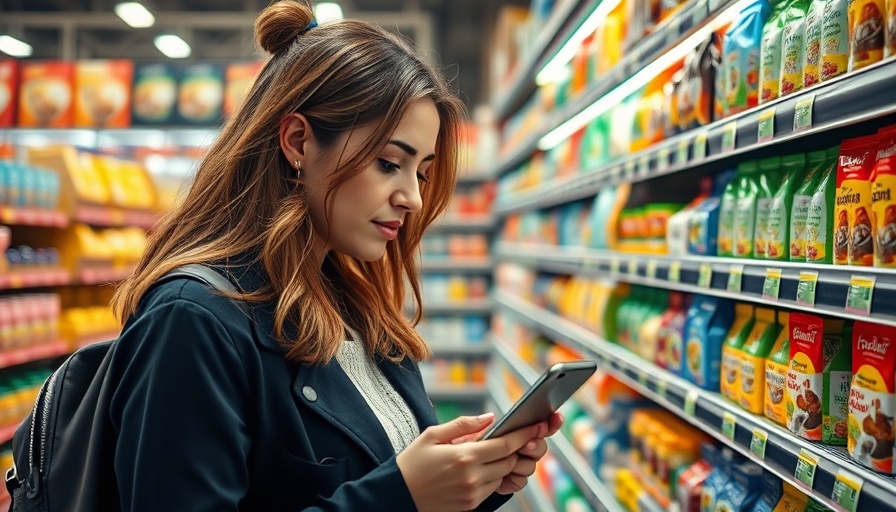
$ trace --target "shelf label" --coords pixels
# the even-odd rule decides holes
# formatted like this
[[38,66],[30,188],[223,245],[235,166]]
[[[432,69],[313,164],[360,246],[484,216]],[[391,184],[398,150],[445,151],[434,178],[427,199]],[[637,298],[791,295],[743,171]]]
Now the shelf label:
[[736,419],[734,415],[729,412],[724,412],[722,420],[722,425],[721,429],[724,436],[732,440],[736,439],[735,438],[736,424]]
[[658,262],[655,260],[651,260],[647,262],[646,277],[649,279],[656,279],[657,270],[658,266]]
[[776,268],[768,268],[767,271],[763,287],[763,292],[762,297],[765,299],[776,300],[779,298],[780,288],[780,283],[782,275],[782,269]]
[[814,306],[816,298],[816,290],[818,278],[818,272],[810,271],[801,271],[800,274],[796,298],[796,302],[801,305]]
[[773,107],[762,112],[759,117],[758,130],[758,134],[757,139],[760,144],[771,141],[774,137],[774,122],[777,108]]
[[812,128],[812,120],[815,96],[814,92],[809,97],[797,102],[795,106],[794,117],[793,131],[796,132],[807,130]]
[[707,155],[707,147],[708,135],[706,131],[704,131],[695,135],[694,144],[694,159],[696,160],[705,159]]
[[672,261],[670,265],[668,273],[668,282],[680,283],[681,262],[677,261]]
[[637,174],[648,174],[650,167],[650,159],[649,155],[644,155],[639,158],[637,165]]
[[816,458],[803,448],[798,455],[798,461],[795,473],[795,478],[812,490],[814,482],[815,474],[818,462]]
[[610,260],[610,272],[613,274],[618,274],[620,271],[620,260],[614,258]]
[[700,273],[697,277],[697,285],[701,288],[712,288],[712,266],[708,263],[703,263],[700,267]]
[[726,291],[733,293],[740,293],[742,289],[742,281],[744,266],[742,265],[733,265],[730,267]]
[[852,313],[865,314],[869,314],[871,310],[873,292],[875,283],[875,276],[863,276],[853,275],[850,281],[850,285],[846,302],[846,311]]
[[689,153],[689,144],[688,140],[679,141],[675,157],[675,163],[678,165],[684,165],[688,161]]
[[768,436],[766,432],[758,428],[753,430],[750,446],[750,451],[761,460],[765,460],[765,455]]
[[659,149],[657,156],[657,166],[658,170],[665,170],[669,168],[670,164],[671,149],[668,147],[664,147]]
[[835,480],[832,497],[833,501],[849,512],[856,512],[861,490],[864,483],[862,479],[854,475],[849,474],[839,469]]
[[637,260],[631,259],[630,259],[627,264],[627,273],[630,275],[636,276],[638,273],[638,264]]
[[640,370],[638,373],[638,382],[641,386],[646,388],[647,387],[648,377],[647,372],[644,370]]
[[656,392],[661,399],[667,400],[668,382],[662,379],[657,381],[656,386]]
[[628,160],[630,161],[625,162],[624,166],[623,175],[626,178],[630,178],[634,177],[635,172],[636,168],[636,161],[632,160]]
[[696,403],[699,396],[697,390],[689,390],[685,397],[684,406],[684,411],[687,416],[694,417],[696,414]]
[[733,152],[736,148],[737,121],[733,121],[726,124],[723,129],[722,138],[722,153]]

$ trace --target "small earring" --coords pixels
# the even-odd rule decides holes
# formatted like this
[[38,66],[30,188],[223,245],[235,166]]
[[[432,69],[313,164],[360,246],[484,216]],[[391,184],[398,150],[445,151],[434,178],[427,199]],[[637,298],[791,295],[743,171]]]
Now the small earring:
[[298,178],[301,178],[301,164],[298,160],[294,160],[294,163]]

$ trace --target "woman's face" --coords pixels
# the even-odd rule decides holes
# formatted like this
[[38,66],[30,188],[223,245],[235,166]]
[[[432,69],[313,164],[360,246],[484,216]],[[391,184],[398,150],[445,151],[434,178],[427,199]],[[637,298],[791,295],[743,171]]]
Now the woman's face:
[[335,170],[342,153],[342,162],[353,156],[374,133],[372,126],[361,127],[345,134],[328,150],[321,150],[312,138],[305,147],[306,153],[301,165],[309,201],[310,214],[315,233],[314,250],[321,263],[330,249],[364,261],[372,261],[382,258],[387,244],[397,236],[409,213],[418,212],[423,206],[420,191],[421,183],[428,180],[427,175],[434,154],[440,123],[438,111],[430,99],[421,99],[411,104],[386,145],[376,156],[372,164],[342,184],[331,196],[331,209],[325,203],[326,185],[319,180]]

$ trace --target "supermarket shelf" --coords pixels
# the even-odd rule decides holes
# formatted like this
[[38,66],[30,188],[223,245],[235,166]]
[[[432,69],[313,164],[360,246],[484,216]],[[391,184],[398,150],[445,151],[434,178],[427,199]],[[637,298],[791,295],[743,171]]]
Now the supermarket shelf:
[[[549,448],[577,484],[588,502],[597,510],[611,512],[622,512],[623,508],[618,503],[613,494],[595,475],[592,469],[566,438],[559,433],[547,439]],[[505,359],[506,364],[527,387],[533,384],[540,377],[532,368],[511,359]],[[491,398],[503,413],[513,405],[506,393],[498,384],[498,379],[492,377],[488,387]]]
[[[19,424],[16,424],[1,428],[0,429],[0,445],[5,443],[11,441],[17,429],[20,425]],[[2,505],[4,504],[0,501],[0,510],[3,510]]]
[[0,290],[60,286],[71,283],[71,275],[66,269],[60,268],[46,268],[44,269],[27,270],[13,271],[0,274]]
[[[612,251],[577,248],[565,248],[548,245],[501,243],[494,254],[498,260],[513,261],[548,271],[574,275],[610,275],[620,281],[692,293],[697,293],[832,316],[896,326],[896,270],[868,267],[860,267],[697,256],[673,257],[638,255]],[[865,314],[847,311],[846,304],[853,275],[874,278],[874,284],[870,314]],[[801,272],[817,272],[817,279],[814,305],[796,301]],[[762,296],[768,269],[781,269],[779,298],[775,299]],[[741,289],[728,288],[731,269],[742,271]],[[707,267],[712,269],[708,287],[699,286],[701,270],[706,273]],[[673,268],[679,268],[679,279],[675,280]]]
[[438,315],[463,314],[487,314],[491,312],[492,306],[489,299],[469,299],[462,302],[452,303],[424,302],[424,314],[429,316]]
[[574,99],[551,114],[542,125],[542,129],[534,133],[518,146],[507,153],[497,166],[496,174],[500,176],[515,168],[537,149],[538,141],[552,130],[578,114],[601,97],[605,95],[661,55],[682,41],[688,36],[711,19],[710,14],[714,15],[734,5],[737,0],[689,0],[686,4],[657,27],[647,36],[643,38],[632,48],[625,51],[625,57],[598,82],[592,85],[578,97]]
[[[642,359],[621,347],[604,340],[588,330],[533,304],[503,292],[496,292],[495,297],[498,306],[555,340],[598,360],[606,370],[645,396],[657,402],[693,425],[733,448],[827,506],[836,508],[832,496],[835,481],[841,470],[863,481],[858,506],[859,511],[896,511],[896,478],[881,475],[860,466],[848,458],[845,449],[814,444],[796,437],[788,431],[764,418],[747,412],[715,393],[708,392]],[[818,461],[812,487],[797,480],[794,475],[801,452]],[[755,431],[768,435],[764,456],[755,455],[750,448]],[[733,440],[724,435],[722,424],[725,415],[735,420]],[[692,414],[689,405],[694,405]]]
[[0,353],[0,369],[30,362],[53,358],[70,353],[68,344],[64,341],[55,341],[34,346],[5,350]]
[[461,185],[476,184],[494,180],[496,176],[489,170],[473,170],[471,171],[458,171],[457,185]]
[[103,227],[134,226],[150,229],[155,225],[160,215],[153,212],[119,208],[107,206],[80,204],[76,207],[74,218],[75,221],[94,226]]
[[462,230],[466,232],[487,232],[492,230],[495,224],[495,219],[490,215],[469,215],[465,216],[447,216],[437,220],[427,229],[427,234],[443,231],[457,231]]
[[4,224],[16,226],[50,227],[63,228],[69,225],[69,221],[68,216],[63,212],[55,210],[50,210],[38,208],[20,208],[4,207],[0,209],[0,221]]
[[[521,192],[496,201],[494,211],[499,217],[517,212],[544,208],[594,196],[600,189],[611,183],[641,181],[742,155],[799,138],[808,137],[829,130],[862,122],[896,112],[896,97],[892,93],[896,85],[896,60],[892,59],[808,88],[745,112],[669,139],[643,151],[620,158],[574,177],[551,183],[543,183],[537,189]],[[800,103],[813,99],[811,128],[794,132],[794,117]],[[758,142],[758,129],[763,115],[774,109],[773,137],[768,141]],[[734,148],[723,148],[724,134],[732,129],[736,131]],[[698,139],[705,142],[705,156],[696,150]],[[678,160],[677,155],[682,147],[687,160]]]
[[492,261],[487,258],[450,258],[428,257],[423,259],[421,267],[423,271],[430,272],[454,272],[487,273],[491,272],[493,265]]
[[473,401],[484,400],[486,397],[486,387],[479,385],[458,386],[442,385],[436,385],[426,390],[427,394],[430,399],[434,401]]
[[599,2],[595,0],[580,2],[576,0],[560,0],[557,4],[526,56],[517,65],[508,83],[501,84],[500,90],[505,91],[494,99],[492,107],[498,120],[502,120],[515,110],[536,90],[535,76],[543,62],[543,56],[550,57],[579,25],[573,22],[577,17],[572,16],[579,4],[585,3],[586,7],[579,9],[578,13],[590,13]]
[[133,268],[97,267],[93,268],[87,268],[81,269],[78,275],[78,283],[84,285],[92,285],[113,283],[123,280],[133,272]]
[[119,331],[112,331],[110,332],[100,333],[87,335],[77,339],[74,344],[79,349],[95,343],[112,340],[116,339],[119,335]]
[[457,345],[453,345],[434,343],[430,342],[429,345],[435,357],[453,357],[476,358],[484,358],[489,356],[492,352],[491,347],[486,343],[475,344],[471,343]]

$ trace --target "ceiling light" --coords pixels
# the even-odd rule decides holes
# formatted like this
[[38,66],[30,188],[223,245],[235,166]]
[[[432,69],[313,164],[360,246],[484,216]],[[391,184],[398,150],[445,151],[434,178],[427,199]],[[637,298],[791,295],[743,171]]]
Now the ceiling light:
[[177,35],[169,34],[162,34],[164,35],[159,35],[154,38],[154,43],[158,50],[166,56],[173,59],[177,59],[189,57],[191,53],[191,48],[188,43]]
[[331,21],[340,20],[344,18],[341,6],[337,3],[333,2],[322,2],[315,5],[314,10],[316,20],[320,23]]
[[8,35],[0,35],[0,51],[14,57],[30,57],[33,52],[32,46],[25,42]]
[[144,28],[153,26],[155,21],[153,14],[142,4],[138,2],[123,2],[117,4],[114,9],[115,13],[128,25],[135,28]]
[[541,138],[538,145],[539,149],[546,151],[556,146],[603,113],[620,104],[632,94],[647,85],[657,76],[693,51],[699,43],[705,40],[712,33],[737,19],[744,8],[756,0],[740,0],[710,21],[679,44],[653,61],[627,80],[597,100],[578,114],[562,124]]
[[601,26],[612,11],[620,4],[621,0],[602,0],[589,16],[542,69],[536,76],[536,84],[541,86],[560,81],[556,78],[558,74],[573,58],[584,40]]

